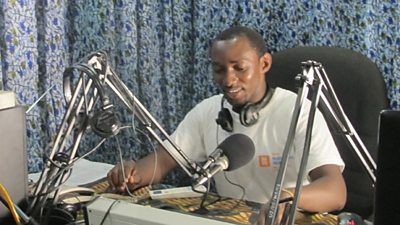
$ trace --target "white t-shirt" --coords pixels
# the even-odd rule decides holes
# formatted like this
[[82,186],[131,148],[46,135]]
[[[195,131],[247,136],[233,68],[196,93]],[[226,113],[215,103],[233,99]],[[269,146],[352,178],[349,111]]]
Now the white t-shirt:
[[[217,147],[223,140],[234,133],[240,133],[245,134],[253,140],[255,147],[255,156],[249,163],[233,171],[223,171],[231,182],[242,186],[245,190],[244,199],[262,203],[267,202],[271,196],[283,152],[285,147],[297,95],[281,88],[277,88],[268,104],[259,111],[259,119],[256,124],[249,127],[244,126],[240,123],[239,114],[232,111],[232,106],[225,101],[224,107],[229,109],[233,118],[233,125],[234,129],[232,133],[223,130],[215,121],[221,108],[221,101],[222,95],[216,95],[204,100],[193,108],[179,125],[171,137],[174,141],[190,159],[196,162],[204,161]],[[335,164],[344,168],[344,164],[339,154],[322,114],[317,110],[313,126],[312,138],[306,171],[306,175],[314,168],[327,164]],[[303,151],[310,101],[305,101],[304,106],[298,120],[297,128],[284,179],[284,187],[294,187],[297,177],[297,173]],[[242,189],[229,183],[222,172],[214,175],[217,191],[221,196],[241,198],[243,193]],[[304,184],[308,182],[305,178]]]

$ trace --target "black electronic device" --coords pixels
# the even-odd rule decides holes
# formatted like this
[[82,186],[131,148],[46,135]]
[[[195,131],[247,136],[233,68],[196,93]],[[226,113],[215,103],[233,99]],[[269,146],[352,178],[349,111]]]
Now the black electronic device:
[[376,180],[375,197],[374,220],[374,225],[394,225],[400,224],[400,181],[398,173],[400,170],[400,123],[400,111],[392,110],[383,110],[380,115],[379,125],[378,144],[377,177]]

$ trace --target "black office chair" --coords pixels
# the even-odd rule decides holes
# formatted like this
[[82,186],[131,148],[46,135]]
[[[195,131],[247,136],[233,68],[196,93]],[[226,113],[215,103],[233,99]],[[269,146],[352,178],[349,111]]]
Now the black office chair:
[[[333,47],[296,47],[289,49],[283,50],[273,54],[273,61],[271,70],[267,73],[267,79],[270,86],[288,89],[297,93],[297,89],[295,80],[295,76],[301,73],[301,62],[311,60],[319,62],[323,65],[335,92],[344,111],[374,160],[376,161],[377,149],[377,141],[378,121],[380,110],[388,108],[388,101],[386,93],[386,87],[381,74],[376,65],[366,57],[361,54],[348,49]],[[356,213],[366,219],[373,214],[374,188],[368,174],[350,146],[345,141],[344,136],[333,130],[332,121],[327,121],[333,135],[335,142],[346,165],[343,175],[346,183],[348,192],[347,197],[347,202],[343,211]]]

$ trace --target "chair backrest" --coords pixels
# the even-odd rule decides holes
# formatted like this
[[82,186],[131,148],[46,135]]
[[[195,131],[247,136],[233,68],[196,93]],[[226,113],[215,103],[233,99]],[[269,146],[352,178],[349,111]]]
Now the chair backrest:
[[[386,87],[381,74],[376,65],[366,57],[361,54],[348,49],[333,47],[295,47],[272,54],[273,61],[271,70],[267,73],[267,79],[271,87],[281,87],[292,91],[297,92],[295,76],[301,73],[301,62],[311,60],[319,62],[323,65],[335,92],[345,113],[373,158],[376,162],[377,148],[377,137],[379,114],[381,110],[388,108],[388,101],[386,93]],[[346,165],[345,169],[343,173],[348,192],[347,197],[347,202],[343,211],[356,213],[366,218],[373,214],[374,192],[374,188],[370,179],[364,168],[352,149],[347,143],[345,137],[333,129],[332,125],[332,121],[327,121],[336,144]]]

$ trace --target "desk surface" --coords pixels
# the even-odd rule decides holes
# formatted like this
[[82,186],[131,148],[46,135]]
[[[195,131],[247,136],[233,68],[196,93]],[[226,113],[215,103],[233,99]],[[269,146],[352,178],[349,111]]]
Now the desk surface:
[[[203,207],[206,208],[207,213],[201,215],[201,216],[221,221],[226,221],[235,224],[255,224],[258,214],[260,204],[246,201],[229,198],[222,198],[213,194],[207,196]],[[134,196],[136,196],[136,204],[158,208],[160,208],[175,212],[181,212],[187,214],[193,214],[198,210],[202,200],[202,198],[174,198],[151,200],[148,187],[144,187],[133,192]],[[306,224],[310,224],[319,222],[328,225],[337,225],[337,220],[336,216],[329,214],[307,214],[299,212],[296,215],[296,224],[301,225]],[[109,186],[105,178],[98,181],[87,185],[85,185],[94,189],[100,195],[106,192]],[[114,199],[121,199],[124,197],[117,197]],[[104,196],[108,197],[110,196],[105,194]]]

